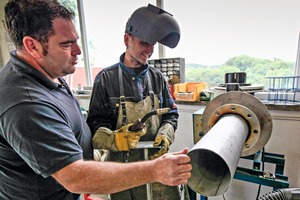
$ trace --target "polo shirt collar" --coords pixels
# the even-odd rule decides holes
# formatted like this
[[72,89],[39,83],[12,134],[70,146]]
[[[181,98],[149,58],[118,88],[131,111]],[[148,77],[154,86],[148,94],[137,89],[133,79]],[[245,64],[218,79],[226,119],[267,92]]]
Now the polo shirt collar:
[[[22,60],[16,56],[16,50],[10,52],[11,60],[10,60],[13,65],[20,70],[29,75],[36,78],[37,80],[38,81],[45,86],[51,89],[54,89],[58,87],[59,85],[59,84],[54,82],[47,78],[47,77],[32,66]],[[60,78],[58,79],[61,81],[62,81]]]

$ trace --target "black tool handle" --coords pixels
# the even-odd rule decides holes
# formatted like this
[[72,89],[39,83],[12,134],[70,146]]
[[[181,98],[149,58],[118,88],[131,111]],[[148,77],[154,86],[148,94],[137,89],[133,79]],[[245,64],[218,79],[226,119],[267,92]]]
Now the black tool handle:
[[133,125],[129,127],[129,131],[137,131],[141,130],[146,126],[145,123],[142,122],[141,119],[139,119],[135,121]]
[[146,126],[145,123],[147,119],[154,115],[161,115],[169,112],[170,110],[170,108],[161,108],[163,109],[159,109],[153,110],[151,111],[146,114],[145,115],[142,119],[139,119],[136,121],[134,123],[130,128],[129,126],[129,131],[137,131],[141,130]]

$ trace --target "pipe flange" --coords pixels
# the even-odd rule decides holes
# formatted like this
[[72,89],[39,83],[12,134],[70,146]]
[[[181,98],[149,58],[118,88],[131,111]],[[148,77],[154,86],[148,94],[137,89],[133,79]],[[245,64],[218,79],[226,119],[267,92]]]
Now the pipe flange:
[[242,154],[244,154],[250,149],[255,146],[255,145],[259,139],[259,138],[261,131],[259,121],[255,114],[249,109],[246,107],[242,105],[238,104],[226,104],[219,107],[213,112],[209,118],[208,125],[209,129],[213,127],[221,117],[227,114],[235,114],[239,115],[244,118],[244,120],[248,122],[249,127],[249,131],[248,136],[243,148],[241,156],[245,156]]
[[262,102],[252,95],[243,92],[233,91],[231,92],[224,93],[218,96],[208,103],[204,111],[202,118],[202,125],[204,133],[205,134],[213,127],[220,117],[226,114],[237,114],[241,116],[248,122],[249,126],[249,135],[244,145],[241,157],[251,155],[262,149],[268,141],[271,135],[272,131],[272,120],[269,112],[266,106]]

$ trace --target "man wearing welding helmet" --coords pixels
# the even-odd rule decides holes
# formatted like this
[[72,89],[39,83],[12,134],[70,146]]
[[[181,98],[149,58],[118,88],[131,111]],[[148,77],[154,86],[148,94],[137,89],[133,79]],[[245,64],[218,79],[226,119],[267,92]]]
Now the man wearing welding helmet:
[[[104,149],[108,150],[107,160],[119,162],[129,162],[145,160],[143,148],[136,148],[140,141],[153,141],[153,146],[158,148],[149,149],[149,158],[154,159],[166,153],[174,140],[174,133],[177,128],[178,116],[177,108],[170,93],[168,85],[160,71],[148,65],[147,61],[151,56],[154,50],[154,46],[157,42],[172,48],[176,47],[180,38],[180,30],[178,24],[171,14],[150,4],[148,6],[139,8],[133,12],[126,25],[124,40],[126,51],[120,57],[120,62],[102,70],[95,79],[87,121],[91,130],[94,135],[93,140],[94,149]],[[153,198],[156,200],[172,200],[179,199],[178,188],[163,185],[156,183],[152,184]],[[115,200],[146,199],[146,185],[111,195],[111,199]],[[129,130],[133,123],[151,111],[159,108],[171,108],[168,113],[161,115],[154,115],[147,119],[145,123],[146,127],[136,131]]]

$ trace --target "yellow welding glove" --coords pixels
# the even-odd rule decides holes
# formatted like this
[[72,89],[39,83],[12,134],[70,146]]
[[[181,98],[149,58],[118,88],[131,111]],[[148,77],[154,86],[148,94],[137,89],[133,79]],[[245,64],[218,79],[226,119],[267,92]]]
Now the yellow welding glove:
[[171,143],[170,139],[168,137],[164,135],[158,134],[155,139],[155,140],[153,144],[154,147],[156,147],[160,146],[160,150],[155,154],[149,157],[150,159],[154,159],[159,157],[164,154],[167,153],[170,147]]
[[115,138],[115,144],[119,152],[120,151],[128,151],[137,147],[138,142],[142,136],[146,134],[146,128],[141,129],[143,130],[135,131],[129,131],[129,128],[134,124],[130,123],[132,124],[128,124],[115,131],[114,130]]
[[95,149],[104,149],[109,150],[114,152],[123,151],[127,151],[130,149],[136,148],[136,147],[141,136],[142,136],[146,134],[146,128],[143,129],[139,131],[128,131],[129,127],[133,124],[129,124],[125,126],[124,126],[117,130],[113,131],[108,128],[104,127],[100,127],[96,132],[93,137],[92,141],[94,150]]
[[97,131],[95,133],[92,139],[93,148],[96,149],[103,149],[110,150],[114,152],[117,152],[118,150],[115,145],[115,137],[113,133],[113,131],[108,128],[104,127],[99,127]]

